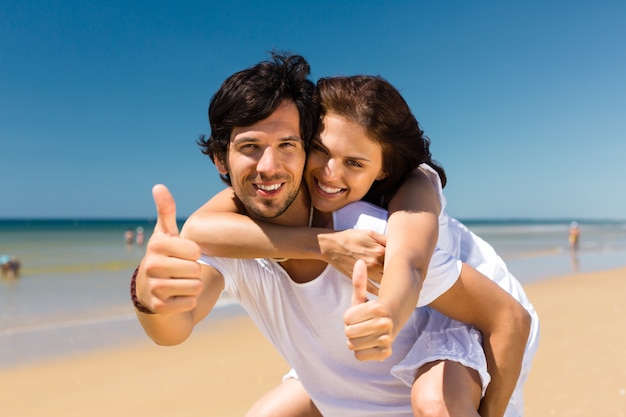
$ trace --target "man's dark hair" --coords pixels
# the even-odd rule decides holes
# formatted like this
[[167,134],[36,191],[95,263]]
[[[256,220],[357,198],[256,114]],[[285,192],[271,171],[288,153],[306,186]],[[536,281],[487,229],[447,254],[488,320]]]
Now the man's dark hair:
[[[209,137],[203,135],[197,140],[204,154],[210,157],[225,161],[231,135],[234,128],[249,126],[267,118],[286,100],[292,101],[298,107],[301,137],[307,150],[318,120],[317,108],[313,99],[315,84],[309,79],[310,66],[303,56],[277,53],[272,53],[270,60],[263,61],[249,68],[236,73],[226,79],[211,100],[208,111],[211,133]],[[231,185],[229,175],[219,175],[226,184]]]

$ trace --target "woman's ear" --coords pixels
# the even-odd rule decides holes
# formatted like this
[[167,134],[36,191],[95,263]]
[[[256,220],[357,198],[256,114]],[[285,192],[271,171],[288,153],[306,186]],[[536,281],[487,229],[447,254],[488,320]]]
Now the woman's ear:
[[388,175],[389,174],[385,171],[383,170],[382,169],[378,175],[375,180],[379,181],[385,179]]

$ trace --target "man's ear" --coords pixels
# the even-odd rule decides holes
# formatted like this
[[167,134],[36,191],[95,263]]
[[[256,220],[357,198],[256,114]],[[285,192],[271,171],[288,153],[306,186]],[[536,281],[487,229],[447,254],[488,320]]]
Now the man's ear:
[[225,163],[223,159],[216,155],[213,159],[214,164],[215,164],[219,174],[222,175],[228,175],[228,170]]

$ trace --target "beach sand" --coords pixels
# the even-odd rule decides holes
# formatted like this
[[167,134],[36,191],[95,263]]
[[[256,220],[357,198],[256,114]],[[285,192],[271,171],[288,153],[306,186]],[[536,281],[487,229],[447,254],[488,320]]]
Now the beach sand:
[[[258,397],[278,383],[288,367],[246,316],[234,316],[213,321],[183,344],[175,347],[160,347],[147,340],[136,345],[96,352],[0,371],[0,415],[14,417],[49,416],[188,416],[241,416]],[[540,316],[542,329],[540,345],[526,389],[526,417],[577,416],[626,417],[626,267],[611,271],[576,274],[533,283],[525,286]]]

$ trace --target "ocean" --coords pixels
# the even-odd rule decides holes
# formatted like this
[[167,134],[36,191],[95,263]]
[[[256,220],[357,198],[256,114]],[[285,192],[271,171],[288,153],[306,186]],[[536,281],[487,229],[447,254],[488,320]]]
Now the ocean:
[[[137,322],[129,297],[129,281],[146,248],[142,245],[125,243],[125,232],[144,228],[146,243],[154,226],[154,221],[146,220],[0,220],[0,254],[16,255],[23,262],[20,279],[0,279],[0,368],[27,365],[48,359],[148,340]],[[578,271],[585,272],[626,266],[626,221],[579,221],[581,233],[580,250],[573,256],[568,247],[569,221],[503,220],[463,222],[473,231],[494,246],[515,276],[523,283]],[[240,313],[239,307],[223,298],[211,318]]]

